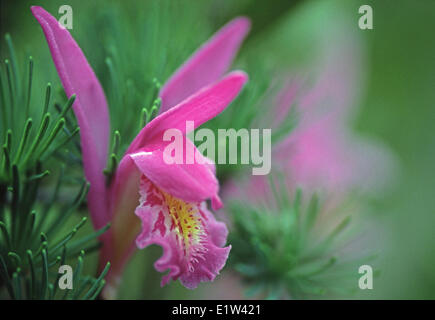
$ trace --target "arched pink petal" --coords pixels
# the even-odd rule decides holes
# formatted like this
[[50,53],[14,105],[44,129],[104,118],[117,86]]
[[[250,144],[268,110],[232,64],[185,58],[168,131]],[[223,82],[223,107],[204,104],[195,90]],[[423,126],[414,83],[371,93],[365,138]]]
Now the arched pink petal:
[[157,244],[163,247],[163,255],[155,264],[156,270],[163,272],[169,269],[169,273],[162,278],[162,286],[170,281],[179,279],[184,286],[190,289],[196,288],[199,283],[205,281],[213,281],[225,264],[231,247],[224,247],[228,231],[224,223],[216,221],[214,217],[207,209],[204,203],[187,203],[163,192],[146,178],[142,176],[140,191],[140,203],[135,212],[142,221],[142,231],[135,242],[139,248],[144,248],[152,244]]
[[109,118],[106,100],[101,86],[93,71],[80,48],[67,30],[60,25],[57,20],[42,8],[37,6],[32,6],[31,11],[41,26],[48,43],[54,63],[68,98],[76,93],[76,99],[73,105],[73,109],[77,119],[81,134],[81,144],[85,174],[91,185],[88,196],[88,200],[94,226],[99,229],[108,222],[107,216],[105,178],[102,172],[106,165],[109,131]]
[[169,129],[177,129],[186,134],[186,121],[194,121],[195,128],[213,118],[223,111],[233,100],[239,93],[248,78],[244,72],[235,70],[218,82],[202,89],[173,108],[161,114],[154,119],[143,128],[131,144],[126,153],[133,153],[139,149],[147,145],[157,148],[163,143],[163,133]]
[[163,157],[163,150],[158,149],[151,152],[139,152],[129,155],[133,160],[141,172],[159,188],[168,193],[187,202],[200,202],[216,196],[218,192],[218,182],[214,174],[210,169],[209,165],[196,163],[192,164],[166,164]]
[[250,27],[250,20],[244,17],[239,17],[231,21],[223,27],[211,38],[198,49],[170,78],[163,87],[160,93],[162,100],[161,112],[164,112],[176,105],[203,87],[207,86],[216,81],[228,70],[243,40],[249,31]]

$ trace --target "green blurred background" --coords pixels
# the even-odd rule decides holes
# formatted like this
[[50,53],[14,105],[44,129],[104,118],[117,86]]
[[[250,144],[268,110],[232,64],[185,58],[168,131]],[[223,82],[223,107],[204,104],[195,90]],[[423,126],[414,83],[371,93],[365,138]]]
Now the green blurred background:
[[[368,218],[380,227],[379,244],[374,249],[380,254],[375,266],[382,274],[374,280],[374,290],[361,292],[347,298],[420,299],[435,299],[435,138],[432,124],[435,119],[435,0],[384,0],[380,1],[360,0],[287,0],[277,1],[245,0],[240,1],[181,1],[176,18],[158,22],[179,30],[177,39],[157,39],[155,56],[166,50],[172,54],[173,61],[162,68],[147,67],[155,73],[146,76],[150,78],[156,76],[163,82],[180,63],[203,41],[228,20],[237,15],[247,15],[252,19],[253,29],[240,54],[241,58],[236,64],[244,65],[243,56],[265,60],[273,68],[279,69],[284,67],[299,70],[310,66],[310,62],[321,47],[335,44],[330,40],[342,31],[359,43],[364,77],[354,129],[363,134],[376,137],[386,143],[397,156],[398,168],[393,185],[369,203],[374,208]],[[40,5],[56,16],[60,5],[70,4],[74,11],[74,28],[72,33],[85,52],[91,64],[99,75],[104,74],[104,63],[100,60],[102,48],[97,39],[105,37],[105,26],[98,17],[114,8],[115,18],[127,25],[135,25],[149,8],[141,1],[79,1],[54,0],[50,1],[1,1],[0,34],[11,33],[20,59],[31,53],[35,60],[34,92],[43,91],[46,82],[50,81],[60,88],[58,79],[40,28],[30,13],[29,5]],[[188,291],[175,282],[163,289],[159,288],[160,275],[152,268],[152,263],[161,253],[160,247],[138,252],[129,265],[121,292],[121,298],[232,298],[231,294],[218,282],[202,285],[197,291]],[[358,8],[365,3],[371,5],[374,12],[374,30],[360,30],[358,26]],[[133,54],[142,43],[134,43],[129,53]],[[5,45],[1,41],[0,56],[4,59]],[[136,66],[141,66],[141,59]]]

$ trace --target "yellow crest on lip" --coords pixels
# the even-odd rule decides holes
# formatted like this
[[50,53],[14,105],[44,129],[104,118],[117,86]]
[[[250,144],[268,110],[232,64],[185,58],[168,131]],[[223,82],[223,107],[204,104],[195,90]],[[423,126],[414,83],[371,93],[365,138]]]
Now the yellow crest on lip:
[[177,238],[184,250],[184,254],[188,261],[190,271],[193,271],[192,263],[198,261],[198,258],[203,258],[203,254],[206,249],[201,245],[206,235],[204,227],[202,223],[202,217],[199,208],[199,204],[192,203],[188,203],[180,199],[174,197],[162,191],[168,210],[170,216],[173,224],[171,228],[176,234]]
[[198,205],[186,202],[180,199],[174,197],[164,192],[161,192],[164,194],[165,202],[168,208],[169,214],[172,219],[175,231],[182,238],[187,249],[188,249],[190,245],[200,243],[201,237],[204,233],[199,210]]

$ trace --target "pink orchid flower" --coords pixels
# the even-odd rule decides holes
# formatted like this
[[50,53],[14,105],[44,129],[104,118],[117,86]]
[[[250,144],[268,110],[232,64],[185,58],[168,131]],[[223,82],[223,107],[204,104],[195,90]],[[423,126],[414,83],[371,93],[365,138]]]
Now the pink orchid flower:
[[[169,269],[169,273],[163,277],[161,284],[178,279],[188,288],[194,288],[202,281],[212,281],[225,264],[231,247],[224,247],[227,235],[227,229],[224,223],[216,221],[212,213],[208,211],[205,201],[211,198],[213,209],[218,208],[222,205],[218,196],[219,187],[213,164],[195,151],[195,156],[202,159],[194,164],[168,165],[163,160],[163,151],[168,142],[163,142],[163,133],[168,129],[177,129],[186,134],[186,121],[193,121],[196,127],[215,117],[226,108],[237,95],[247,80],[247,75],[240,71],[234,71],[221,78],[228,68],[250,26],[247,18],[237,18],[224,27],[209,41],[200,48],[170,79],[161,90],[162,112],[142,129],[129,146],[116,171],[110,186],[106,186],[103,170],[106,166],[109,134],[109,116],[104,92],[85,56],[68,31],[41,7],[31,7],[32,12],[42,27],[61,81],[68,97],[76,93],[76,99],[73,107],[81,132],[81,144],[85,174],[91,185],[88,196],[88,203],[94,227],[99,229],[110,222],[112,227],[102,237],[103,246],[100,258],[100,267],[110,260],[112,267],[106,279],[108,283],[102,293],[105,298],[115,297],[120,277],[127,261],[136,247],[143,248],[151,244],[157,244],[163,247],[163,256],[155,262],[155,268],[161,272]],[[194,148],[191,141],[185,138],[184,142]]]

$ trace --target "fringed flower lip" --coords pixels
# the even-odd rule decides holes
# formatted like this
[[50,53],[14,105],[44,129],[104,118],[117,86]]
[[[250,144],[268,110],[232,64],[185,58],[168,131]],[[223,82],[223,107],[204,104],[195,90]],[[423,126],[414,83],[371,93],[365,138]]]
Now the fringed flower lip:
[[[118,166],[110,185],[106,186],[103,171],[107,163],[108,143],[110,132],[108,107],[102,87],[80,48],[67,30],[60,26],[56,19],[42,8],[35,6],[30,10],[41,25],[57,70],[67,96],[77,95],[73,108],[81,131],[81,145],[85,175],[90,183],[88,203],[94,227],[99,229],[110,221],[112,227],[101,238],[103,245],[100,256],[100,266],[110,261],[112,265],[103,294],[107,298],[114,298],[123,269],[136,246],[143,248],[151,244],[157,244],[163,247],[163,255],[154,265],[159,272],[169,269],[169,273],[163,277],[162,284],[179,279],[187,288],[195,288],[200,281],[212,281],[225,264],[231,246],[224,247],[227,234],[226,225],[216,221],[204,202],[210,198],[215,209],[222,205],[218,195],[219,186],[212,163],[202,160],[200,164],[167,165],[163,160],[164,143],[162,138],[165,130],[176,128],[187,134],[185,127],[186,121],[193,121],[197,127],[213,118],[225,109],[238,94],[247,80],[247,75],[240,71],[234,71],[223,77],[250,28],[249,19],[238,17],[226,25],[192,55],[185,64],[181,66],[162,88],[160,95],[162,102],[161,113],[144,127],[130,145]],[[188,139],[184,138],[184,143],[193,144]]]
[[159,189],[143,175],[140,186],[140,203],[135,213],[142,221],[142,231],[136,241],[138,247],[143,248],[151,244],[161,245],[164,249],[164,254],[155,264],[155,268],[161,272],[170,269],[169,273],[162,278],[162,285],[166,284],[169,280],[179,278],[183,285],[189,288],[194,288],[202,281],[212,281],[226,262],[231,246],[223,247],[226,241],[227,229],[224,223],[216,221],[214,217],[207,209],[205,202],[187,202],[177,198]]

